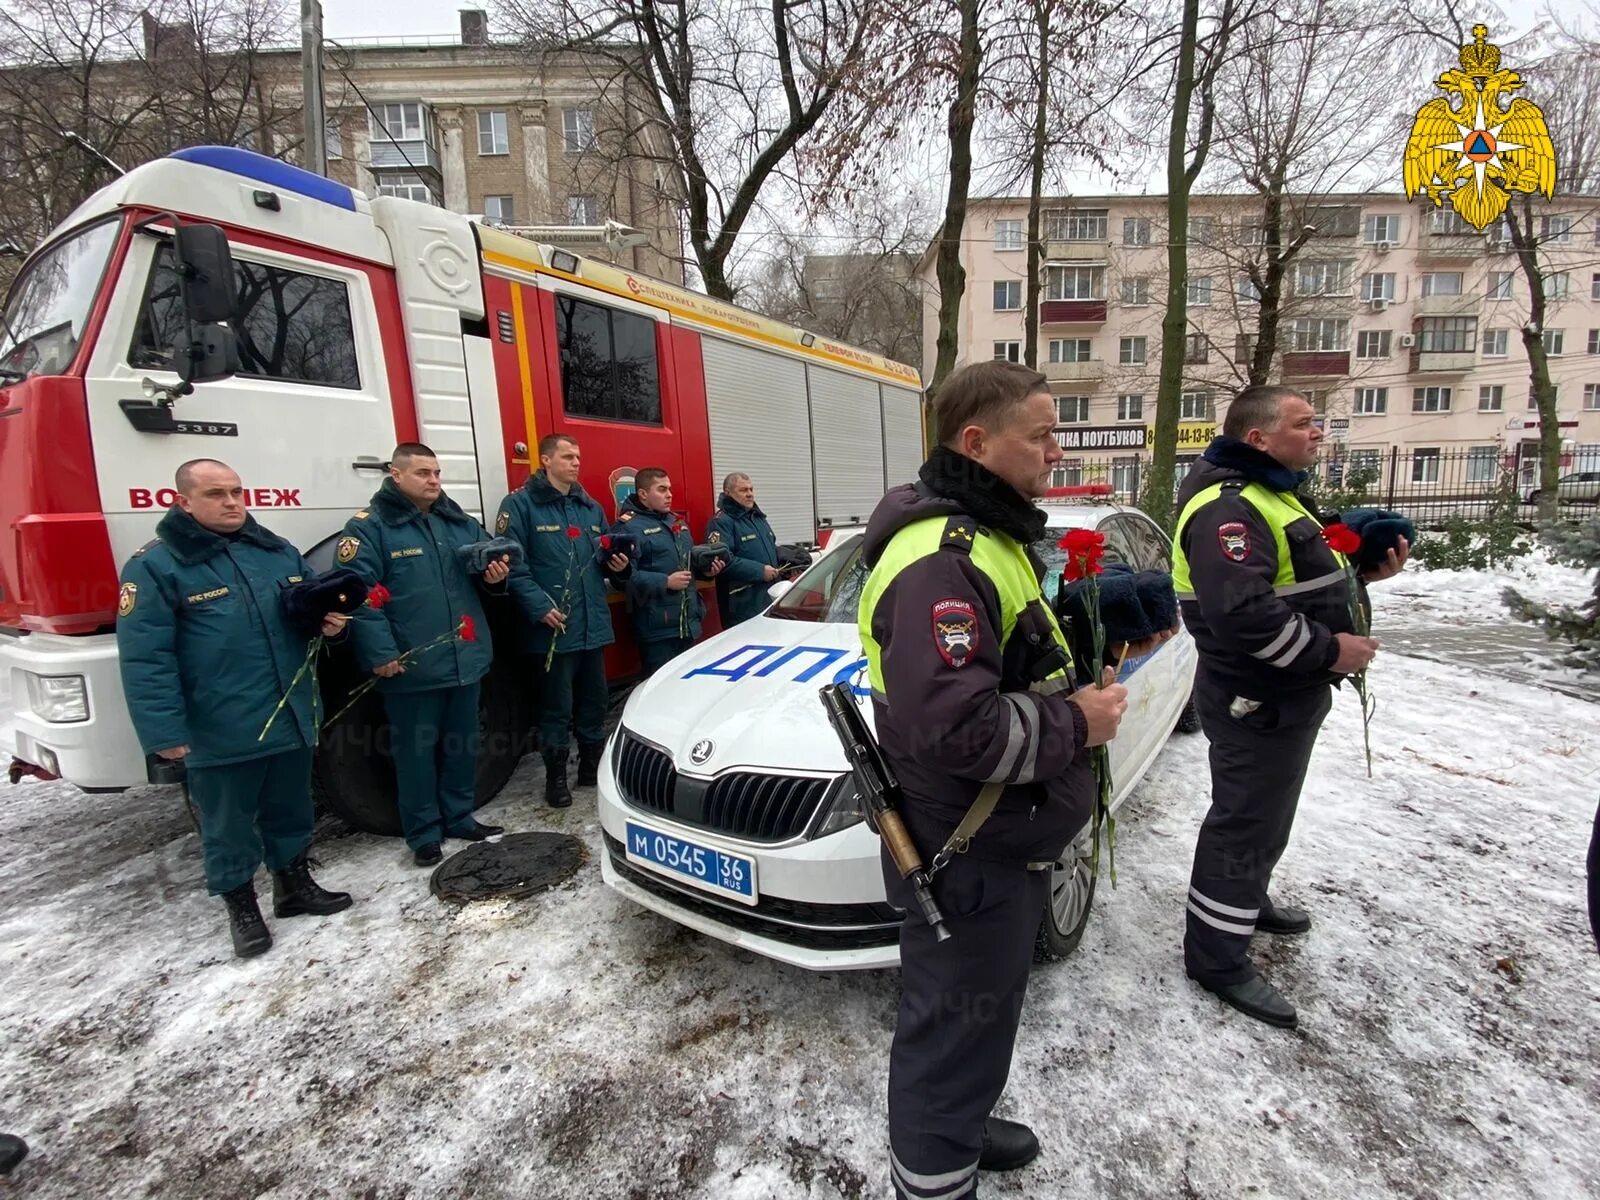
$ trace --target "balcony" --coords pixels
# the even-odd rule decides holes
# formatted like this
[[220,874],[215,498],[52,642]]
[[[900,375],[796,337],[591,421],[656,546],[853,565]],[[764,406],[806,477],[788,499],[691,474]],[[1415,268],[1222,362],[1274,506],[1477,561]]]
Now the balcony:
[[426,140],[402,140],[398,141],[375,135],[370,142],[370,164],[373,170],[394,170],[412,172],[431,172],[438,177],[442,171],[441,159],[437,146]]
[[1464,294],[1462,295],[1437,295],[1421,297],[1415,303],[1414,315],[1421,317],[1452,317],[1475,316],[1479,313],[1483,296],[1476,294]]
[[1471,372],[1475,367],[1476,356],[1474,352],[1425,352],[1413,350],[1411,368],[1412,373],[1465,374]]
[[1474,261],[1483,256],[1485,247],[1484,236],[1476,231],[1450,234],[1425,231],[1419,236],[1418,257],[1422,261],[1445,262],[1461,262]]
[[1046,300],[1041,303],[1041,325],[1080,324],[1103,324],[1107,318],[1107,302],[1104,298],[1085,300]]
[[1048,363],[1043,366],[1043,372],[1050,381],[1095,381],[1101,379],[1105,370],[1105,362],[1097,360],[1075,362]]
[[1108,248],[1110,244],[1106,239],[1092,240],[1047,240],[1045,244],[1045,257],[1048,263],[1087,263],[1104,264],[1108,262]]
[[1285,352],[1283,356],[1283,371],[1286,377],[1342,377],[1350,375],[1350,351],[1315,351]]

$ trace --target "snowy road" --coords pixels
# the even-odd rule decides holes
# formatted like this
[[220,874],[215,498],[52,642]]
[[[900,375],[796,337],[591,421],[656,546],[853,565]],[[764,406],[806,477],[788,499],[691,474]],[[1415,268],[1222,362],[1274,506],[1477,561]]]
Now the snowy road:
[[[7,1194],[20,1197],[313,1198],[884,1197],[882,1096],[896,990],[894,974],[810,976],[694,936],[611,895],[592,860],[565,889],[516,904],[451,909],[435,901],[396,841],[337,835],[320,844],[326,882],[356,892],[357,906],[339,918],[275,922],[276,948],[247,964],[231,959],[219,903],[203,896],[196,839],[172,791],[94,798],[57,784],[0,787],[0,1128],[24,1134],[35,1148]],[[1020,1174],[985,1178],[984,1195],[1043,1197],[1579,1197],[1600,1194],[1600,971],[1582,908],[1583,857],[1600,781],[1594,704],[1466,670],[1388,655],[1373,672],[1383,706],[1373,783],[1359,777],[1359,724],[1352,697],[1341,696],[1321,741],[1277,894],[1312,909],[1318,926],[1306,940],[1258,943],[1269,974],[1301,1007],[1301,1031],[1280,1033],[1226,1011],[1183,979],[1178,950],[1189,856],[1205,802],[1203,741],[1174,738],[1123,817],[1117,891],[1103,885],[1081,954],[1035,973],[1003,1114],[1030,1119],[1046,1142],[1043,1158]],[[598,848],[592,793],[562,817],[534,806],[540,768],[528,762],[488,815],[515,828],[564,827]]]

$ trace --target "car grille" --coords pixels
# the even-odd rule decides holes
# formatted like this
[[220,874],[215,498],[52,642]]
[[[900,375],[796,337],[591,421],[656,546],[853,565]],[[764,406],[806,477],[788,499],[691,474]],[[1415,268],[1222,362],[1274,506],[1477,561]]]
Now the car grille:
[[674,821],[757,843],[774,843],[794,839],[805,832],[833,781],[829,779],[736,771],[708,781],[678,775],[668,754],[622,731],[614,772],[624,800],[635,808],[669,817]]
[[869,949],[895,944],[902,921],[900,912],[887,904],[861,904],[839,905],[813,904],[768,897],[760,898],[754,907],[723,901],[639,867],[627,859],[622,843],[606,832],[604,839],[611,865],[631,883],[671,903],[722,924],[790,945],[817,950]]

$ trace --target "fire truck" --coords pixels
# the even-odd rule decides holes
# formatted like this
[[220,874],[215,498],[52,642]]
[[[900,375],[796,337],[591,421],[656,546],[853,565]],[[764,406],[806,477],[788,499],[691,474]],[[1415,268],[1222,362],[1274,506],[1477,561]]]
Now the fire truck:
[[[0,665],[15,714],[13,772],[58,777],[87,790],[115,791],[161,778],[138,744],[124,703],[114,634],[120,565],[149,539],[173,496],[174,469],[189,458],[221,458],[239,471],[256,517],[326,568],[342,525],[376,490],[396,442],[422,440],[438,452],[448,492],[469,511],[488,514],[536,468],[538,439],[562,431],[581,440],[584,488],[612,509],[638,467],[666,467],[690,528],[704,530],[726,472],[750,473],[779,540],[811,542],[821,529],[863,521],[887,487],[913,479],[923,454],[919,377],[914,369],[663,282],[402,198],[367,198],[336,182],[236,147],[194,147],[132,170],[90,199],[25,262],[8,297],[0,339]],[[382,707],[370,698],[323,735],[314,779],[319,797],[361,829],[396,831]],[[499,790],[526,746],[527,706],[515,661],[503,653],[483,690],[480,801]],[[197,253],[234,277],[225,319],[196,310]],[[637,667],[619,597],[608,671],[620,681]],[[353,664],[334,658],[320,671],[325,697],[349,689]]]

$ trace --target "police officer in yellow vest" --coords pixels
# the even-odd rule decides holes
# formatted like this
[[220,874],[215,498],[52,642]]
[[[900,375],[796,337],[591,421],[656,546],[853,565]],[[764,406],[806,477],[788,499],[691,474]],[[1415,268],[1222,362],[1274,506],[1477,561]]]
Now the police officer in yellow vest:
[[1043,494],[1061,451],[1054,437],[1056,410],[1044,376],[1017,364],[984,361],[953,372],[934,401],[939,445],[920,470],[920,482],[890,490],[871,517],[863,549],[870,573],[858,608],[878,740],[905,793],[902,816],[925,862],[931,862],[991,781],[1003,785],[993,812],[932,880],[952,938],[939,943],[887,856],[883,869],[889,900],[908,912],[900,936],[902,998],[890,1058],[889,1103],[891,1174],[898,1197],[919,1199],[975,1197],[979,1171],[1021,1168],[1039,1153],[1039,1145],[1029,1127],[989,1115],[1006,1082],[1037,932],[1045,910],[1053,864],[1088,820],[1095,788],[1087,750],[1114,737],[1126,704],[1126,690],[1106,676],[1104,689],[1074,691],[1064,639],[1039,590],[1044,565],[1032,547],[1045,533],[1045,516],[1030,501]]
[[[1268,1024],[1292,1028],[1298,1021],[1294,1007],[1257,972],[1246,953],[1253,933],[1292,935],[1308,932],[1311,918],[1301,910],[1275,904],[1268,895],[1271,873],[1285,848],[1317,732],[1331,706],[1331,683],[1368,666],[1378,649],[1377,641],[1354,632],[1345,560],[1326,545],[1315,509],[1297,495],[1323,439],[1310,402],[1285,386],[1245,388],[1230,404],[1219,435],[1186,478],[1177,498],[1174,580],[1185,624],[1195,639],[1200,659],[1194,694],[1210,749],[1213,801],[1199,834],[1188,895],[1185,958],[1188,975],[1229,1005]],[[1389,578],[1402,568],[1409,549],[1403,540],[1365,579]]]

